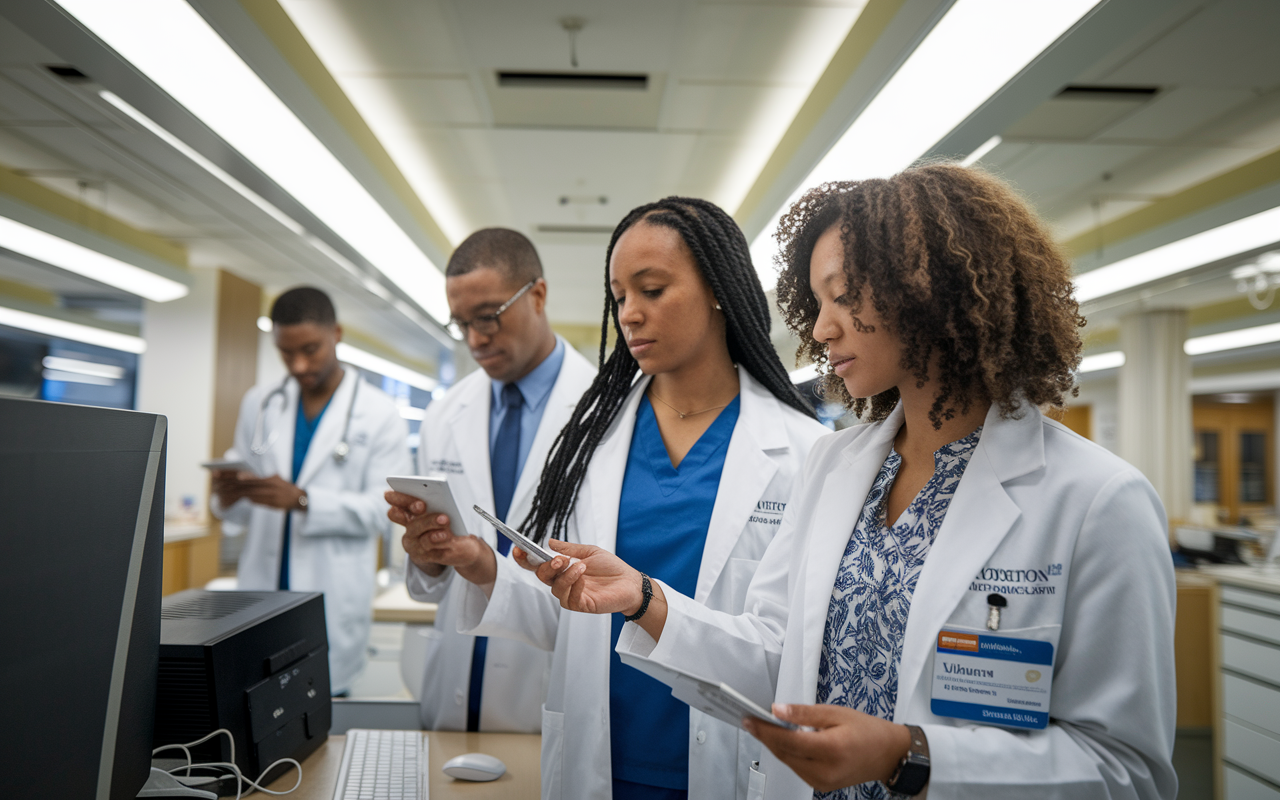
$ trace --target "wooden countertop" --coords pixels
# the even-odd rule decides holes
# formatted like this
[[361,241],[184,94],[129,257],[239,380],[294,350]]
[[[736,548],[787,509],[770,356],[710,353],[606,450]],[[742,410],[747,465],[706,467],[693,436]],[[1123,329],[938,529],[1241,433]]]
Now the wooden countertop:
[[375,598],[373,605],[373,618],[375,622],[420,624],[427,625],[434,623],[437,606],[433,603],[424,603],[412,599],[408,594],[406,585],[401,582],[390,587]]
[[[504,798],[537,800],[540,794],[540,735],[531,734],[437,732],[428,732],[430,769],[429,776],[430,800],[448,800],[453,797],[480,800]],[[303,762],[303,778],[298,790],[286,796],[292,800],[332,800],[345,745],[345,736],[331,736],[320,748]],[[507,773],[495,781],[480,783],[459,781],[444,775],[441,769],[444,763],[455,756],[471,752],[483,752],[500,758],[507,767]],[[266,787],[281,792],[290,789],[297,780],[296,773],[292,769]]]

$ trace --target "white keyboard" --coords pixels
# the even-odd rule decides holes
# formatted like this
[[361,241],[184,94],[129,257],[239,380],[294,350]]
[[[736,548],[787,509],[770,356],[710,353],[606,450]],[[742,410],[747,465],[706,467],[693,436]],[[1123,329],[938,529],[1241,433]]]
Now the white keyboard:
[[427,739],[421,731],[352,729],[347,732],[344,754],[332,800],[429,800],[427,774],[429,762]]

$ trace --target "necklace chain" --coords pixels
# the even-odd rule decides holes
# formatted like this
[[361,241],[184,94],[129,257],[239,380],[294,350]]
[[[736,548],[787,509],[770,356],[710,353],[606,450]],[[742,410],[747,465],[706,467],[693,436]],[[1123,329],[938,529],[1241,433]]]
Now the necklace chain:
[[711,411],[726,408],[728,403],[694,412],[685,413],[680,411],[659,396],[650,388],[649,394],[677,413],[681,419],[702,414]]

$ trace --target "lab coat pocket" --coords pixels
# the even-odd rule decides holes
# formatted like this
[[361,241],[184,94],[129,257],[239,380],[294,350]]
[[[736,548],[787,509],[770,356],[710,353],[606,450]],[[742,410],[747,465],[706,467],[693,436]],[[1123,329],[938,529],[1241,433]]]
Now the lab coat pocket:
[[759,762],[755,761],[751,763],[747,795],[747,800],[761,800],[765,797],[766,778],[765,774],[759,768]]
[[563,773],[564,745],[564,712],[548,711],[544,703],[542,710],[541,782],[541,798],[560,798],[564,793]]

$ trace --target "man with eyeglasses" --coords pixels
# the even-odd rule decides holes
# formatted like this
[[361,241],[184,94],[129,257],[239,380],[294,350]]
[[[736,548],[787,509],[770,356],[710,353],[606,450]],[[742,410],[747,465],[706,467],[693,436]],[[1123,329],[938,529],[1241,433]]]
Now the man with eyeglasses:
[[[429,407],[421,427],[418,467],[421,474],[446,473],[467,533],[485,541],[506,562],[510,544],[470,509],[477,504],[517,527],[527,514],[550,447],[595,375],[595,367],[553,332],[546,315],[547,286],[537,252],[527,237],[511,229],[491,228],[474,232],[453,252],[446,269],[446,291],[452,317],[480,369],[471,373]],[[452,536],[458,527],[441,515],[437,525],[416,536],[405,534],[403,543],[410,560],[405,581],[412,598],[438,604],[435,626],[410,626],[406,631],[401,664],[406,685],[417,692],[424,729],[539,733],[551,654],[517,641],[460,635],[457,623],[464,582],[449,567],[431,560],[431,538]],[[433,511],[411,496],[387,491],[391,520],[400,524]]]

